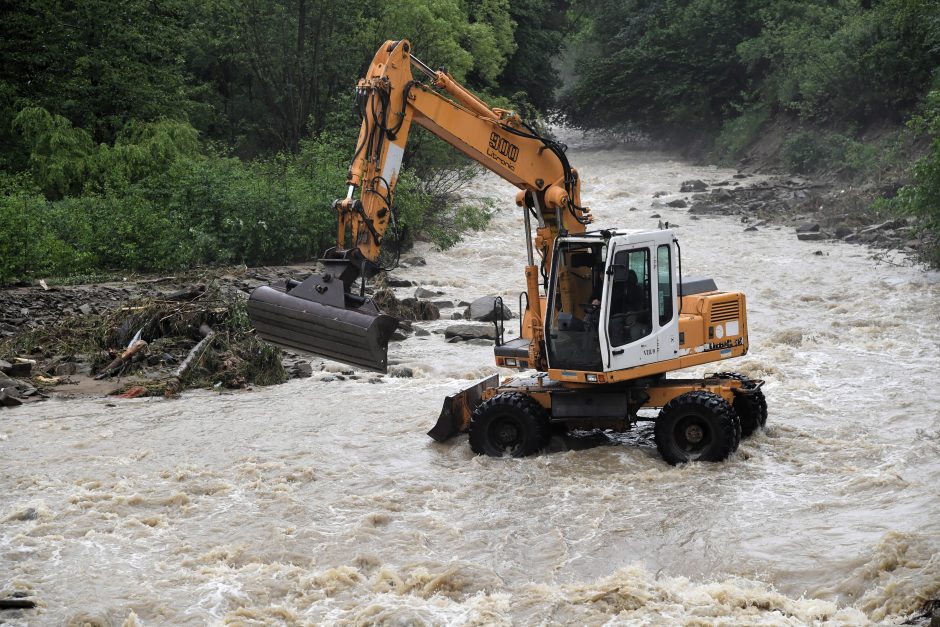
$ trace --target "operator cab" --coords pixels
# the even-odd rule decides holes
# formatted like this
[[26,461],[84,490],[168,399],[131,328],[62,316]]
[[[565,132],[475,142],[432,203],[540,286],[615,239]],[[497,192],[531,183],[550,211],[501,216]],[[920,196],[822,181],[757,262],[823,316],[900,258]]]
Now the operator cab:
[[610,231],[557,239],[553,257],[546,314],[546,345],[549,368],[570,371],[610,372],[673,358],[678,350],[677,282],[674,267],[676,257],[674,237],[670,230],[655,231]]

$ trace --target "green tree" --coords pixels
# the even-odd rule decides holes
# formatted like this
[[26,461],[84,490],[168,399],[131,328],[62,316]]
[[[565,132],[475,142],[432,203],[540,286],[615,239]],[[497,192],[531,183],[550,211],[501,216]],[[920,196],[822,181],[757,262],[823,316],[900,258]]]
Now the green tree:
[[587,47],[578,62],[579,78],[561,102],[568,120],[576,125],[593,128],[629,124],[660,135],[671,136],[700,132],[704,128],[716,128],[729,113],[730,108],[749,87],[748,77],[736,54],[736,45],[760,31],[751,0],[598,0],[587,2],[583,7],[593,13]]
[[927,153],[915,163],[911,170],[911,183],[901,189],[894,203],[898,209],[921,220],[924,230],[933,236],[933,244],[928,251],[928,260],[936,267],[940,266],[940,89],[929,92],[925,102],[923,114],[915,116],[909,125],[916,131],[926,134],[930,141]]
[[14,0],[0,5],[0,81],[12,87],[15,97],[57,113],[88,132],[95,142],[110,142],[129,120],[152,120],[162,117],[186,119],[189,102],[187,81],[179,51],[184,48],[188,35],[189,3],[184,0],[167,0],[157,3],[144,0],[61,2],[54,0]]
[[569,29],[567,16],[568,2],[564,0],[514,0],[509,7],[509,15],[516,24],[515,35],[516,50],[508,59],[500,79],[500,93],[511,97],[521,92],[536,109],[545,112],[554,107],[556,91],[560,91],[561,78],[554,62],[562,51]]

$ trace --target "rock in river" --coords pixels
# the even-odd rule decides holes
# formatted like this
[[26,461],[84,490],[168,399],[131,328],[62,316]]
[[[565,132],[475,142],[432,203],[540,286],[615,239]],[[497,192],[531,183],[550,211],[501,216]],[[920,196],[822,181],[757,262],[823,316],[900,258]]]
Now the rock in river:
[[496,331],[492,325],[456,324],[448,327],[445,331],[445,338],[460,338],[460,340],[485,339],[496,340]]
[[680,188],[680,192],[699,192],[704,191],[708,188],[707,184],[700,180],[690,180],[682,182]]
[[512,318],[512,313],[508,307],[504,303],[500,312],[496,312],[496,297],[490,296],[484,296],[473,301],[465,312],[464,317],[470,320],[487,322],[492,321],[498,316],[502,320],[507,320]]

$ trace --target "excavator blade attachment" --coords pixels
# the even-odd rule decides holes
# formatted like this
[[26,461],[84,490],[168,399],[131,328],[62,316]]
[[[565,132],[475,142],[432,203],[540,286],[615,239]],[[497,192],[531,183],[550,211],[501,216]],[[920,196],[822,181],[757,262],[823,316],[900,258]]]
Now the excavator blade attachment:
[[486,389],[496,387],[500,381],[497,373],[460,391],[446,397],[437,423],[427,434],[440,443],[468,430],[472,413],[476,406],[480,404],[483,393]]
[[395,318],[379,311],[371,300],[346,293],[342,282],[331,278],[329,274],[313,276],[303,282],[289,281],[283,289],[267,286],[258,287],[251,293],[247,306],[249,317],[259,336],[270,343],[286,348],[309,353],[379,372],[386,372],[388,341],[399,324]]

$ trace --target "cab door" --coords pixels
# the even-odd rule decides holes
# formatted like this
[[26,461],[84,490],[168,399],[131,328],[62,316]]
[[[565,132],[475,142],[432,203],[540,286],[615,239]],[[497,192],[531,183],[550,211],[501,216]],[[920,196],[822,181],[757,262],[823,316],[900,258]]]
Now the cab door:
[[678,348],[678,317],[676,309],[676,286],[671,238],[664,233],[664,237],[651,240],[632,242],[627,238],[612,242],[606,273],[603,318],[606,322],[601,338],[601,348],[606,371],[620,370],[653,363],[674,357]]

